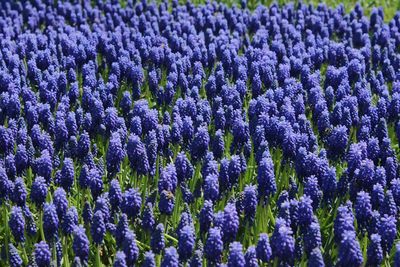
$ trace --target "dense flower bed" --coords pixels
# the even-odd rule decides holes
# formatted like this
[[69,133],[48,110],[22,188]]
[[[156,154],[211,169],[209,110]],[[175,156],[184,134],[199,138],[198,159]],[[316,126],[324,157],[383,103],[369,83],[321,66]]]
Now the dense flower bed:
[[1,1],[0,13],[0,132],[1,266],[177,266],[323,266],[400,265],[400,243],[396,246],[400,203],[400,183],[398,162],[400,129],[400,13],[386,25],[382,9],[373,8],[369,17],[358,4],[348,15],[340,4],[337,8],[299,4],[260,6],[250,12],[243,1],[240,6],[229,7],[215,2],[198,5],[166,1],[159,3],[106,0],[90,1],[33,0],[29,1]]

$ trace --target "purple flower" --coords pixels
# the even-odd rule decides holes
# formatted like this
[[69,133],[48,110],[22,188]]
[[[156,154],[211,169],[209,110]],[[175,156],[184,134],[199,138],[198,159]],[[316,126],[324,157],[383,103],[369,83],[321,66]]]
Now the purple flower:
[[185,181],[191,179],[193,175],[194,170],[193,167],[190,162],[187,158],[184,152],[180,152],[177,156],[174,163],[175,165],[177,177],[179,182]]
[[43,227],[46,231],[45,232],[46,240],[52,240],[56,235],[58,230],[59,224],[59,220],[57,214],[56,208],[54,204],[50,204],[46,203],[44,205],[43,211],[44,209],[43,218]]
[[155,260],[155,256],[153,252],[151,251],[146,251],[144,255],[144,259],[142,265],[144,267],[155,267],[156,265]]
[[257,194],[256,187],[252,185],[247,185],[244,190],[244,210],[245,216],[249,221],[253,222],[255,217],[257,205],[258,204],[257,199]]
[[37,175],[42,177],[47,181],[45,182],[49,184],[51,180],[51,175],[53,167],[52,165],[52,161],[49,153],[46,149],[41,152],[41,156],[35,160],[34,165],[34,170]]
[[223,244],[222,239],[221,232],[220,228],[216,227],[212,228],[210,228],[205,245],[204,252],[205,250],[205,256],[207,260],[211,263],[218,263],[220,262],[223,250]]
[[381,242],[383,253],[385,255],[390,252],[391,249],[393,245],[396,235],[396,218],[393,216],[389,216],[385,214],[381,219],[379,230],[379,233],[382,239]]
[[85,158],[88,153],[89,153],[90,147],[91,141],[90,143],[90,138],[87,132],[83,132],[80,136],[78,140],[78,145],[77,152],[79,156],[81,159]]
[[156,164],[158,148],[157,137],[156,131],[155,130],[151,130],[146,137],[145,142],[148,160],[150,170],[149,171],[150,175],[154,176],[156,171]]
[[29,161],[27,152],[25,146],[21,144],[20,143],[17,147],[16,153],[15,156],[15,163],[16,169],[18,174],[22,174],[24,170],[28,167]]
[[195,243],[195,237],[194,228],[189,225],[185,225],[178,233],[178,249],[179,259],[183,261],[184,262],[188,260],[192,255]]
[[219,159],[223,156],[225,149],[225,145],[223,133],[221,130],[217,130],[214,137],[212,141],[212,151],[215,157],[215,158]]
[[73,185],[74,181],[74,165],[72,159],[68,158],[65,158],[64,160],[64,164],[61,171],[61,186],[68,192],[69,192]]
[[200,212],[199,218],[200,228],[200,232],[202,233],[206,233],[210,227],[213,221],[213,203],[210,201],[205,199],[203,207]]
[[124,193],[121,205],[121,210],[129,216],[127,217],[133,220],[139,215],[142,202],[142,200],[140,194],[137,189],[131,188]]
[[379,209],[379,208],[382,204],[384,200],[385,194],[384,195],[384,190],[381,184],[375,184],[371,193],[371,200],[372,208],[375,209]]
[[164,190],[174,192],[177,186],[178,181],[177,176],[177,172],[176,168],[174,164],[170,163],[162,170],[159,180],[158,185],[158,189],[160,193]]
[[138,116],[134,116],[133,118],[132,116],[130,127],[131,133],[137,136],[141,136],[142,134],[142,122]]
[[348,202],[347,205],[340,205],[337,211],[337,215],[334,222],[334,227],[335,241],[340,242],[342,234],[346,231],[355,231],[354,224],[354,217],[352,213],[351,206],[351,202]]
[[347,145],[349,137],[348,134],[348,129],[344,126],[340,125],[340,126],[335,127],[327,138],[328,154],[331,158],[335,159],[344,155]]
[[222,227],[223,237],[224,243],[229,243],[234,240],[235,240],[238,230],[239,226],[239,220],[238,213],[237,213],[235,205],[233,203],[229,203],[225,206],[223,214],[223,223]]
[[131,166],[132,169],[136,170],[138,174],[145,175],[149,170],[149,166],[148,162],[147,153],[145,147],[138,136],[131,134],[129,137],[128,143],[126,148],[128,156]]
[[148,231],[152,231],[154,227],[155,223],[155,218],[153,212],[153,207],[152,203],[148,202],[145,206],[143,211],[141,221],[142,219],[142,224],[141,224],[143,228],[144,229]]
[[396,250],[394,258],[394,262],[393,263],[395,267],[396,267],[400,266],[400,245],[398,242],[396,245]]
[[371,216],[372,211],[371,198],[369,194],[363,191],[361,191],[357,193],[357,197],[355,205],[355,212],[358,225],[359,225],[359,229],[365,229],[368,225],[369,220]]
[[305,178],[304,190],[304,194],[310,197],[312,201],[312,206],[315,211],[319,206],[320,202],[322,198],[322,192],[319,187],[317,177],[313,176],[312,176]]
[[11,242],[8,246],[9,246],[9,256],[8,254],[9,263],[10,267],[19,267],[23,266],[23,261],[20,256],[17,249],[15,247]]
[[159,211],[162,213],[169,215],[171,215],[174,208],[175,200],[175,198],[172,192],[164,190],[160,192],[160,199],[158,205]]
[[322,241],[320,229],[320,226],[317,220],[313,222],[307,227],[303,237],[304,249],[307,254],[310,254],[314,248],[321,248],[322,246]]
[[178,253],[174,247],[169,247],[165,249],[165,253],[163,259],[161,263],[161,267],[178,267],[179,265]]
[[179,235],[182,228],[186,226],[189,226],[194,229],[193,220],[193,219],[190,212],[189,207],[185,205],[184,210],[181,214],[179,223],[176,229],[177,234]]
[[120,166],[125,156],[125,151],[122,144],[120,134],[117,132],[113,132],[111,136],[109,143],[106,157],[108,176],[112,177],[120,171]]
[[229,267],[240,266],[244,266],[245,264],[245,258],[243,254],[243,250],[242,245],[238,242],[232,242],[229,247],[228,265]]
[[275,179],[274,168],[273,163],[271,158],[267,157],[263,157],[260,162],[258,167],[257,174],[258,189],[258,193],[260,197],[262,196],[269,197],[275,193],[277,189]]
[[312,201],[309,196],[305,195],[300,198],[298,206],[298,216],[299,223],[302,227],[306,227],[311,224],[313,220],[313,216]]
[[368,246],[367,255],[367,265],[376,266],[380,266],[383,260],[383,253],[381,245],[381,238],[379,234],[372,234],[370,238],[371,242]]
[[151,248],[154,253],[159,254],[163,251],[165,247],[164,228],[163,224],[161,223],[159,224],[158,224],[152,234],[150,244],[151,244]]
[[203,252],[200,250],[195,250],[191,259],[188,265],[188,266],[193,267],[201,267],[203,263]]
[[233,155],[230,160],[228,169],[230,184],[232,186],[234,186],[238,184],[239,178],[240,175],[242,170],[241,165],[241,161],[239,156],[237,155]]
[[65,215],[63,217],[62,225],[62,229],[66,235],[73,233],[74,229],[78,224],[78,213],[75,207],[73,206],[70,208],[69,208]]
[[25,205],[27,196],[27,192],[26,187],[24,181],[21,177],[19,177],[15,180],[12,194],[10,196],[11,199],[16,205],[21,206],[21,207]]
[[90,170],[88,175],[89,175],[88,179],[89,183],[89,186],[92,194],[95,198],[99,196],[101,193],[103,189],[103,183],[102,176],[98,169],[98,168],[95,167]]
[[342,232],[340,244],[339,249],[338,262],[337,264],[341,266],[358,266],[362,265],[363,261],[363,257],[359,242],[357,241],[355,232],[353,231],[345,231],[343,232]]
[[245,267],[259,267],[258,262],[256,254],[256,250],[255,246],[249,246],[246,252],[244,257],[245,259]]
[[206,154],[210,142],[210,138],[207,129],[204,127],[199,127],[194,137],[191,147],[191,153],[192,159],[196,161],[202,159]]
[[395,202],[391,191],[389,190],[387,190],[382,204],[380,208],[380,211],[381,215],[385,214],[395,216],[397,215],[397,210],[398,210]]
[[294,260],[295,245],[295,241],[293,237],[293,233],[291,227],[287,226],[285,221],[281,218],[277,218],[276,222],[275,229],[271,237],[271,245],[272,251],[274,256],[278,258],[280,262],[286,262],[290,264]]
[[82,213],[82,217],[85,224],[86,225],[90,224],[92,222],[93,212],[89,202],[85,202]]
[[390,182],[390,191],[391,191],[395,202],[398,207],[400,206],[400,179],[396,179],[398,178],[394,179]]
[[126,262],[128,266],[130,266],[134,265],[137,260],[139,256],[139,249],[137,246],[136,241],[136,237],[133,231],[129,230],[125,233],[125,235],[124,240],[122,244],[122,249],[126,256]]
[[91,233],[93,242],[98,245],[102,243],[105,235],[106,229],[106,228],[103,215],[101,211],[99,210],[100,211],[96,211],[93,217],[93,222],[91,226]]
[[118,180],[117,179],[113,179],[110,183],[110,185],[108,195],[112,209],[115,211],[117,211],[120,207],[121,204],[123,200],[123,196],[121,188]]
[[50,249],[48,245],[45,241],[41,241],[40,243],[36,243],[34,252],[35,262],[36,263],[38,267],[50,267],[51,255]]
[[76,226],[73,235],[73,242],[72,247],[75,254],[75,256],[79,257],[82,262],[87,262],[89,255],[89,241],[82,226]]
[[217,175],[211,174],[205,178],[203,188],[204,186],[204,199],[207,200],[212,200],[210,201],[215,202],[218,200],[219,196],[219,183]]
[[314,248],[310,253],[308,260],[308,267],[324,267],[325,265],[321,251],[319,248]]
[[272,251],[270,246],[269,239],[268,235],[265,233],[261,233],[258,240],[256,248],[257,258],[260,260],[265,263],[269,262],[272,258]]
[[8,222],[10,229],[15,241],[19,243],[23,242],[25,241],[24,230],[25,224],[25,220],[22,211],[20,207],[13,207],[12,209],[10,218]]
[[120,217],[119,218],[118,224],[117,224],[115,232],[115,236],[117,247],[121,248],[122,246],[123,240],[124,242],[126,232],[129,230],[128,219],[126,214],[122,213]]
[[82,189],[86,189],[89,185],[90,187],[90,175],[89,173],[90,171],[87,165],[85,164],[83,164],[83,165],[80,172],[78,180],[79,180],[79,185]]
[[38,206],[40,207],[45,201],[47,194],[47,187],[46,180],[42,177],[38,176],[40,177],[36,177],[36,178],[32,184],[30,197],[33,202]]
[[127,267],[126,261],[126,257],[124,253],[125,252],[119,251],[117,251],[117,252],[114,259],[113,267]]

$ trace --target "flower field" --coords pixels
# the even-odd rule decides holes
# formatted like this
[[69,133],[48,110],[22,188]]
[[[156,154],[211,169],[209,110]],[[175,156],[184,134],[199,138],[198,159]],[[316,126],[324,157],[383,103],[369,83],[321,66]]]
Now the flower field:
[[102,0],[92,1],[33,0],[29,1],[1,1],[0,9],[0,266],[65,267],[96,266],[192,267],[203,266],[253,267],[262,266],[302,266],[317,267],[400,266],[400,169],[399,165],[400,115],[400,12],[390,12],[391,18],[381,8],[370,6],[368,10],[357,4],[347,13],[343,4],[333,7],[323,4],[292,3],[263,5],[244,1],[234,5],[208,1],[197,3]]

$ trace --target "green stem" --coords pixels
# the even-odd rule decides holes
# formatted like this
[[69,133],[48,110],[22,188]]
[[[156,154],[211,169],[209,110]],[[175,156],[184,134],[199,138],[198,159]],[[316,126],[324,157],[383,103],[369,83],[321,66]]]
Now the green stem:
[[97,267],[101,267],[102,265],[100,257],[100,245],[96,247],[96,253],[95,266]]
[[270,203],[269,202],[267,208],[268,216],[270,219],[272,223],[272,225],[275,225],[275,219],[271,209]]
[[162,255],[158,254],[156,256],[156,266],[160,266],[161,264],[161,256]]
[[68,237],[64,237],[63,254],[63,264],[65,267],[69,267],[70,266],[68,254]]
[[136,241],[137,245],[141,247],[146,250],[149,250],[151,248],[149,246],[143,243],[136,239]]
[[40,230],[40,234],[42,241],[45,241],[45,238],[43,226],[43,212],[41,209],[39,212],[39,220]]
[[25,265],[27,265],[29,261],[29,260],[25,247],[25,245],[22,246],[23,257],[23,261]]
[[7,204],[4,201],[3,203],[3,214],[5,230],[5,239],[4,243],[6,254],[6,258],[8,263],[9,251],[9,239],[8,241],[9,233],[8,216]]
[[173,237],[168,234],[165,234],[165,237],[171,240],[175,243],[176,243],[177,245],[178,241],[177,239]]

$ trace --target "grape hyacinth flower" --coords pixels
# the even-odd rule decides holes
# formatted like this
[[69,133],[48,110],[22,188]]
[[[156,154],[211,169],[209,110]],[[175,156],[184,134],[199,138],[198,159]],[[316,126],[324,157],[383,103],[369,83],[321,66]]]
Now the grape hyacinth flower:
[[163,224],[159,223],[161,224],[158,224],[152,234],[150,243],[152,251],[156,254],[160,254],[164,249],[165,247],[164,228]]
[[392,216],[389,216],[385,214],[381,219],[379,230],[379,233],[381,237],[381,243],[384,256],[385,255],[390,252],[391,249],[393,245],[396,234],[396,218]]
[[160,195],[160,199],[158,205],[159,211],[162,213],[169,215],[171,215],[174,208],[175,203],[175,199],[173,193],[169,191],[163,190]]
[[272,251],[270,246],[269,239],[268,235],[265,233],[261,233],[258,240],[256,248],[257,258],[260,260],[265,263],[269,262],[272,258]]
[[308,261],[308,267],[324,267],[325,265],[322,254],[319,248],[314,248],[310,253],[310,255]]
[[121,205],[121,210],[127,215],[129,219],[133,220],[139,215],[142,202],[141,196],[140,195],[137,189],[131,188],[124,193]]
[[222,227],[223,237],[224,243],[228,243],[234,240],[238,231],[239,225],[239,218],[236,209],[235,205],[233,203],[229,203],[225,206],[223,214],[223,229]]
[[367,254],[367,265],[374,266],[380,266],[382,262],[383,258],[383,253],[381,245],[381,238],[379,234],[372,234],[370,238],[371,242],[368,247]]
[[177,252],[175,248],[176,247],[169,247],[165,249],[165,253],[163,259],[161,263],[161,267],[178,267],[179,265],[178,253]]
[[205,254],[206,259],[211,263],[219,263],[221,259],[223,250],[223,243],[220,229],[216,227],[212,228],[210,228],[204,248]]
[[59,225],[59,220],[56,209],[55,205],[51,203],[45,203],[44,206],[43,211],[44,209],[43,216],[43,227],[45,230],[45,236],[47,241],[53,240],[57,234],[58,229]]
[[73,234],[73,240],[72,247],[76,257],[80,257],[78,258],[82,261],[80,262],[86,262],[88,261],[89,253],[89,244],[90,246],[89,240],[86,235],[83,226],[79,225],[80,226],[75,227]]
[[137,261],[139,254],[139,248],[137,247],[135,234],[130,230],[129,230],[125,233],[125,236],[124,240],[122,244],[122,249],[126,256],[126,261],[128,266],[132,265]]
[[102,212],[99,210],[95,212],[93,218],[93,222],[91,226],[91,231],[92,239],[95,244],[100,245],[103,241],[105,235],[106,229],[104,218]]
[[41,243],[36,243],[34,252],[35,262],[38,267],[46,267],[50,266],[51,256],[50,248],[49,247],[47,243],[43,241],[39,242]]
[[257,196],[256,187],[252,185],[249,185],[245,187],[244,192],[244,212],[247,219],[251,222],[253,222],[256,214],[257,202]]
[[184,262],[188,260],[192,255],[195,243],[195,234],[192,227],[188,225],[185,225],[178,233],[178,249],[179,259]]
[[115,256],[114,263],[113,262],[113,267],[127,267],[126,261],[126,257],[124,253],[125,252],[119,251],[118,251]]
[[363,262],[363,258],[362,253],[359,242],[356,238],[355,233],[354,231],[344,231],[342,234],[342,240],[341,240],[339,248],[338,263],[340,266],[360,266]]
[[24,231],[25,223],[25,219],[23,215],[22,210],[20,207],[13,207],[11,211],[11,213],[10,218],[8,222],[10,229],[15,241],[18,243],[26,241],[25,240]]
[[255,246],[249,246],[246,252],[244,258],[245,256],[245,267],[259,267],[256,253],[256,249]]
[[155,267],[156,265],[155,260],[155,256],[153,252],[151,251],[147,251],[146,253],[145,251],[144,258],[142,266],[145,267]]
[[238,242],[232,242],[229,247],[229,251],[228,262],[227,266],[229,267],[240,266],[244,266],[245,264],[245,258],[243,254],[243,250],[242,245]]
[[33,202],[39,207],[44,203],[47,195],[47,187],[46,182],[44,178],[39,176],[38,178],[37,176],[33,183],[31,189],[30,197]]
[[293,232],[289,225],[288,227],[285,222],[282,218],[277,218],[276,222],[275,229],[271,237],[271,247],[273,255],[278,258],[280,262],[286,262],[290,264],[293,260],[294,256],[295,245],[295,241],[293,237]]
[[10,267],[19,267],[23,266],[23,261],[20,256],[17,249],[15,247],[11,242],[9,245],[9,254],[8,259],[9,257],[9,262],[8,262]]

